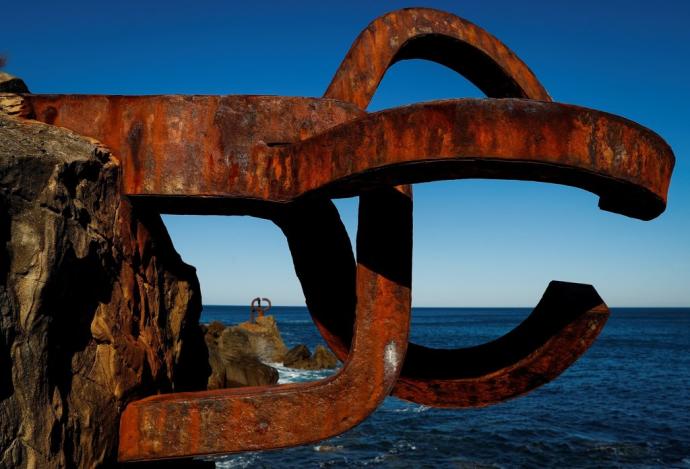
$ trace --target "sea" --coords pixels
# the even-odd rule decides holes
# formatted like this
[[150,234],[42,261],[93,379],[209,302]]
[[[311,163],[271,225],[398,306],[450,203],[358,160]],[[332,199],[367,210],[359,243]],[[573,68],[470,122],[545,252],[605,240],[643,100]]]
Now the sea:
[[[388,397],[379,409],[360,425],[341,435],[319,443],[289,449],[241,453],[214,459],[218,468],[356,467],[363,466],[401,468],[406,467],[497,468],[522,467],[595,468],[621,467],[640,468],[665,467],[690,468],[690,308],[614,308],[607,324],[593,346],[574,364],[558,378],[526,395],[493,406],[475,409],[436,409]],[[495,339],[512,329],[528,316],[531,310],[523,308],[412,308],[411,341],[436,348],[452,348],[479,344]],[[323,342],[305,307],[274,307],[269,311],[276,319],[283,338],[288,347],[303,343],[312,349]],[[204,306],[201,322],[219,321],[227,325],[245,322],[249,316],[248,306]],[[305,382],[326,377],[334,371],[303,371],[277,366],[281,383]]]

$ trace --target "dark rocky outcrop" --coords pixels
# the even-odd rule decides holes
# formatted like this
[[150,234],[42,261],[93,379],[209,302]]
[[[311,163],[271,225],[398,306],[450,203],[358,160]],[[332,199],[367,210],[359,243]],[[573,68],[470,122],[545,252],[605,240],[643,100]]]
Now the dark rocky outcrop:
[[303,344],[299,344],[288,351],[285,356],[283,360],[283,365],[287,367],[294,367],[293,365],[297,364],[301,362],[309,360],[311,353],[307,346]]
[[339,362],[336,356],[328,349],[322,345],[317,345],[315,349],[314,353],[310,360],[315,368],[313,369],[331,369],[337,367]]
[[0,92],[5,93],[26,93],[29,91],[24,81],[17,77],[11,75],[5,72],[0,72]]
[[264,362],[271,362],[275,363],[282,362],[284,356],[287,351],[274,317],[270,316],[257,317],[254,322],[245,322],[231,328],[245,335],[248,337],[250,353]]
[[209,360],[212,372],[208,380],[208,389],[213,389],[244,386],[259,386],[277,384],[279,376],[276,369],[263,363],[252,346],[252,342],[257,343],[256,337],[252,340],[253,334],[240,326],[225,327],[220,322],[215,322],[206,327],[205,339],[208,348]]
[[309,370],[332,369],[338,366],[338,360],[332,352],[321,345],[317,346],[313,355],[307,346],[300,344],[289,350],[285,346],[273,316],[257,317],[255,322],[246,322],[233,326],[225,326],[218,322],[203,326],[212,372],[208,382],[208,389],[242,386],[259,386],[276,384],[279,378],[277,370],[266,363],[282,363],[286,367]]
[[287,352],[283,361],[284,366],[292,368],[312,370],[329,369],[335,368],[338,364],[338,360],[332,352],[321,345],[316,346],[313,356],[306,345],[301,344],[294,347]]
[[25,104],[24,99],[16,93],[27,93],[28,89],[22,80],[9,74],[0,71],[0,114],[3,114],[12,116],[25,117],[30,113],[28,108]]
[[[195,270],[180,260],[158,215],[138,210],[119,195],[119,163],[113,155],[93,141],[56,127],[0,115],[0,467],[97,467],[115,462],[119,414],[129,400],[157,393],[205,388],[210,373],[198,319],[201,309],[200,292]],[[4,96],[19,103],[21,109],[21,97]]]

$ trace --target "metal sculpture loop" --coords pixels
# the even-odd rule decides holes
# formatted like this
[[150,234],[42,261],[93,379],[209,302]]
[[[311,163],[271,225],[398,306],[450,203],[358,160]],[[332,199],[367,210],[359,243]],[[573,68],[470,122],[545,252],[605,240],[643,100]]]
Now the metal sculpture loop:
[[[389,393],[411,401],[442,407],[483,406],[520,395],[558,376],[592,344],[608,318],[608,309],[592,286],[552,281],[531,315],[513,331],[495,341],[475,347],[452,350],[433,349],[408,343],[411,286],[412,206],[411,183],[448,179],[485,178],[528,180],[572,185],[600,195],[599,208],[646,221],[663,212],[675,156],[665,142],[650,130],[612,114],[553,102],[529,68],[496,38],[480,28],[453,15],[430,9],[408,9],[389,13],[371,23],[356,40],[322,98],[262,96],[84,96],[24,95],[36,118],[104,141],[122,161],[123,193],[137,204],[166,213],[241,214],[271,219],[285,232],[309,310],[320,332],[345,365],[336,376],[314,383],[162,395],[131,403],[121,417],[119,458],[123,461],[202,455],[283,447],[316,441],[341,433],[365,419]],[[413,58],[435,61],[460,73],[486,93],[488,99],[459,99],[418,104],[368,114],[364,111],[387,69],[395,62]],[[360,195],[356,258],[331,197]]]
[[[256,297],[251,301],[250,308],[250,322],[254,323],[256,318],[261,318],[272,308],[272,304],[269,298],[264,298]],[[262,300],[267,304],[266,307],[262,306]]]

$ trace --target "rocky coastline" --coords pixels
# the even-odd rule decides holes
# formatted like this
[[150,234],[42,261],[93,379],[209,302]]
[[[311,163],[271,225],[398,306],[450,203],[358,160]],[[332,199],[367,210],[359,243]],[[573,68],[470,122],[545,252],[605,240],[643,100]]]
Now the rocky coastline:
[[288,350],[282,338],[274,316],[262,316],[256,318],[255,322],[246,322],[231,326],[226,326],[219,322],[201,326],[204,333],[204,337],[208,350],[208,358],[211,371],[207,386],[209,390],[242,386],[260,386],[277,384],[279,378],[278,370],[270,364],[280,364],[289,368],[312,370],[337,368],[338,361],[334,354],[322,345],[317,346],[312,355],[306,345],[299,344]]

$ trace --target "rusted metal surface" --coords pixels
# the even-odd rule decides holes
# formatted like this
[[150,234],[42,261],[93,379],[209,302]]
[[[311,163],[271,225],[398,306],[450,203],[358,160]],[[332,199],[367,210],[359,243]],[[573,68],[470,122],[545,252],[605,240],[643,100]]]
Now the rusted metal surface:
[[346,103],[322,99],[267,96],[144,96],[26,95],[38,120],[65,127],[97,139],[109,146],[123,163],[123,192],[130,195],[161,194],[173,196],[225,196],[232,186],[238,197],[269,199],[276,186],[284,186],[282,167],[276,167],[269,155],[276,146],[295,142],[362,115],[361,111]]
[[609,316],[609,309],[592,286],[555,281],[550,283],[541,300],[529,317],[512,331],[500,338],[480,346],[451,350],[441,350],[410,344],[403,371],[395,389],[395,395],[401,398],[436,407],[479,407],[503,401],[525,393],[554,379],[576,361],[592,344],[604,326]]
[[510,49],[488,32],[470,22],[449,13],[427,8],[410,8],[391,12],[376,19],[358,36],[336,73],[326,92],[325,97],[347,101],[362,109],[367,107],[387,69],[398,61],[410,59],[425,59],[447,66],[467,78],[488,96],[497,98],[510,97],[550,101],[549,95],[531,71]]
[[[301,194],[319,190],[328,195],[354,195],[373,185],[384,183],[395,184],[450,179],[475,178],[521,179],[559,183],[584,188],[601,196],[600,208],[642,219],[651,219],[663,212],[673,163],[672,151],[662,139],[651,131],[624,119],[605,113],[563,104],[509,99],[467,99],[413,105],[372,114],[277,151],[284,168],[296,168],[294,173],[286,171],[291,190]],[[287,198],[282,191],[273,200]]]
[[[601,208],[643,219],[655,218],[664,210],[673,161],[672,151],[660,137],[648,129],[615,115],[564,104],[512,99],[468,99],[440,101],[387,110],[356,119],[293,144],[267,145],[263,136],[228,129],[228,139],[221,138],[218,128],[231,129],[241,111],[221,113],[243,99],[237,97],[193,99],[187,111],[178,97],[135,98],[84,96],[67,102],[81,101],[74,111],[67,112],[61,107],[54,122],[103,141],[123,159],[124,193],[131,196],[188,197],[219,197],[225,199],[249,199],[285,203],[314,192],[327,197],[351,196],[376,185],[421,182],[445,179],[478,178],[521,179],[554,182],[583,188],[602,195]],[[93,101],[118,103],[106,108],[114,121],[122,124],[115,128],[105,120],[90,120],[84,108]],[[300,133],[308,135],[297,116],[288,119],[284,113],[281,118],[293,132],[273,132],[274,139],[300,140]],[[250,111],[252,120],[267,121],[274,108]],[[55,99],[33,94],[29,99],[38,110]],[[329,116],[328,122],[345,121],[346,115]],[[217,117],[198,121],[194,113]],[[307,127],[319,128],[317,117]],[[156,117],[145,120],[144,113]]]
[[[598,194],[600,208],[647,221],[663,212],[675,157],[659,135],[628,120],[599,111],[553,102],[529,68],[509,49],[486,31],[453,15],[429,9],[407,9],[389,13],[371,23],[356,40],[322,98],[259,96],[95,96],[23,95],[33,118],[96,138],[109,146],[122,163],[123,193],[138,204],[166,213],[245,214],[274,220],[286,236],[312,318],[331,348],[346,364],[335,377],[311,384],[155,396],[129,405],[121,418],[120,459],[126,461],[276,448],[316,441],[346,430],[368,416],[389,392],[404,399],[439,407],[473,407],[487,405],[523,394],[555,378],[588,349],[604,325],[609,311],[592,286],[552,281],[531,316],[506,336],[477,347],[442,351],[407,343],[411,290],[412,202],[411,183],[449,179],[479,178],[528,180],[570,185]],[[364,111],[389,66],[411,57],[435,61],[458,72],[484,91],[490,99],[458,99],[412,105],[369,114]],[[356,261],[346,232],[330,198],[360,195]]]

